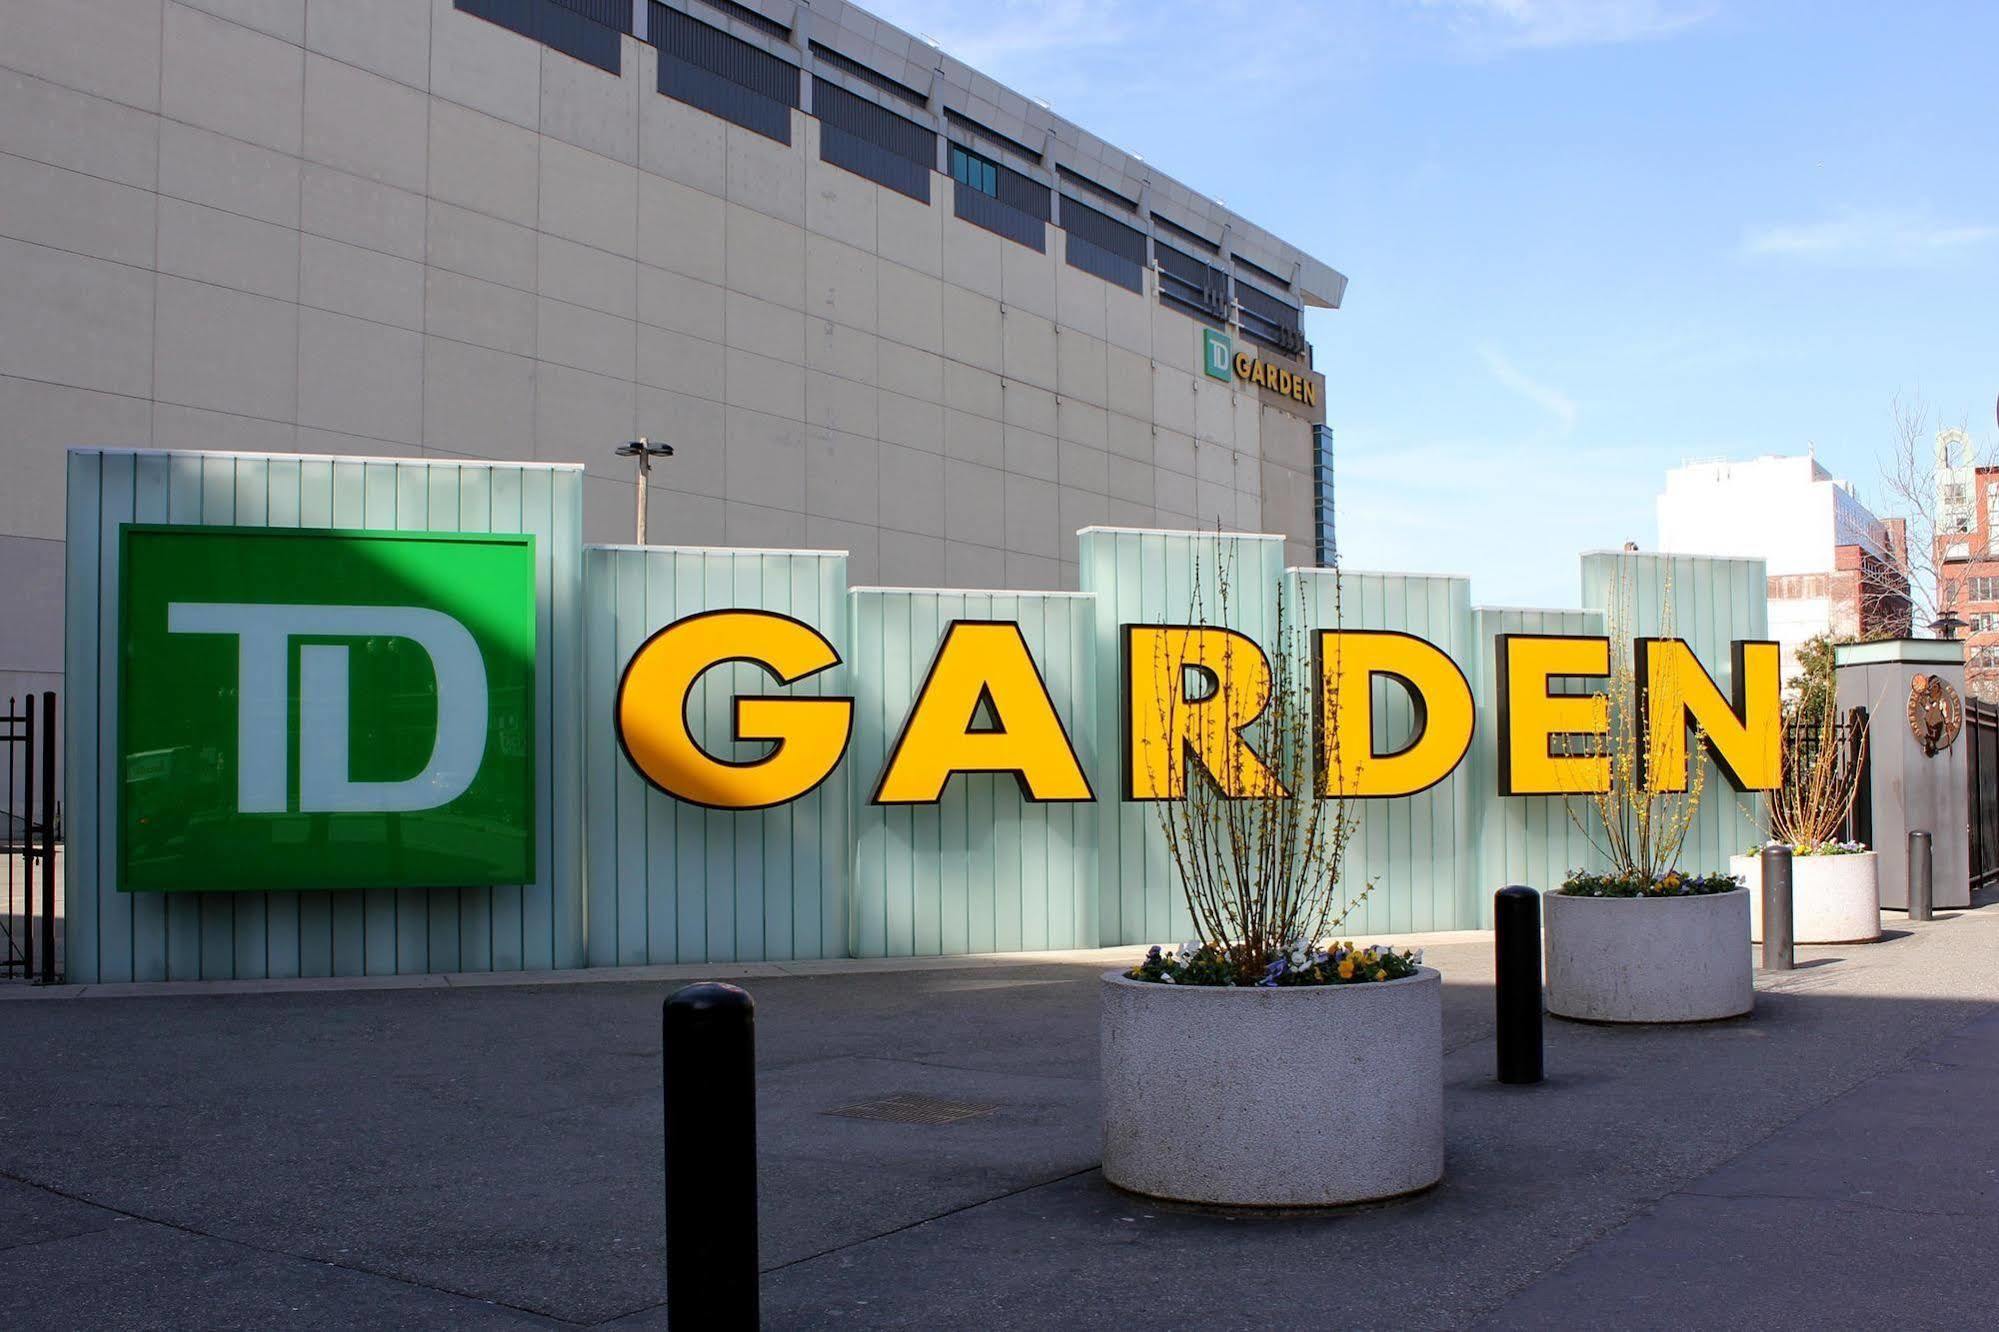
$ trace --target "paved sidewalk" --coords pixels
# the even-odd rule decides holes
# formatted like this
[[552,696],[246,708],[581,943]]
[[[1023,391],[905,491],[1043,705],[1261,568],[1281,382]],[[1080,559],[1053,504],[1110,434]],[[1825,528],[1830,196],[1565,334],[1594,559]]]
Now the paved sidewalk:
[[[1754,1018],[1696,1028],[1611,1029],[1550,1022],[1547,1085],[1504,1089],[1491,1082],[1489,943],[1444,941],[1428,953],[1444,972],[1449,1175],[1420,1199],[1329,1216],[1241,1218],[1151,1203],[1110,1190],[1096,1170],[1096,979],[1101,959],[758,976],[764,1295],[768,1326],[1261,1327],[1306,1316],[1287,1301],[1322,1297],[1412,1326],[1827,1325],[1891,1319],[1901,1327],[1986,1323],[1999,1287],[1971,1250],[1999,1204],[1999,1157],[1982,1125],[1999,1068],[1999,908],[1905,928],[1875,947],[1806,951],[1799,971],[1766,980]],[[662,1326],[658,1008],[674,979],[599,983],[194,995],[0,1005],[0,1272],[12,1327]],[[824,1113],[898,1092],[992,1105],[986,1113],[943,1126],[868,1121]]]

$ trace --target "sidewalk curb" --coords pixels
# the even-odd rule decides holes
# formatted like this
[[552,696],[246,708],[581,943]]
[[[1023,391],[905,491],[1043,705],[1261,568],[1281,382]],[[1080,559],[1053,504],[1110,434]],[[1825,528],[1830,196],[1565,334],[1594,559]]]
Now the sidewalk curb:
[[[0,1003],[92,999],[288,995],[329,992],[476,989],[857,975],[888,973],[973,970],[1043,965],[1098,965],[1107,969],[1132,965],[1144,954],[1145,944],[1097,949],[937,956],[736,963],[701,963],[598,967],[538,972],[467,972],[374,976],[190,981],[161,981],[44,986],[27,984],[0,986]],[[1404,948],[1491,941],[1490,931],[1453,931],[1367,938]]]

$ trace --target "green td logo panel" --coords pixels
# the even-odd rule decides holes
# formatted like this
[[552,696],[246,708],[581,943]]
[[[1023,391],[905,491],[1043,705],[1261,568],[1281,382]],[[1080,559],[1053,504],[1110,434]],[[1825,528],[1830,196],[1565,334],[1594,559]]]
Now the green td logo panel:
[[121,529],[118,887],[125,891],[334,889],[522,884],[534,880],[536,606],[533,536],[522,534],[455,534],[129,525]]

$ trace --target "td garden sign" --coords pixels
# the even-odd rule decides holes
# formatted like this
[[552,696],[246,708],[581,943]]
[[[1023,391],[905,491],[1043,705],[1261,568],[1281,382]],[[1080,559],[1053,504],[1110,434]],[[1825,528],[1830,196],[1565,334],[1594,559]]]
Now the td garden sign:
[[[1079,593],[850,588],[841,552],[581,546],[579,471],[550,467],[80,451],[71,458],[69,729],[73,975],[90,980],[474,970],[1069,948],[1169,940],[1187,929],[1155,808],[1209,782],[1229,798],[1342,796],[1361,808],[1346,874],[1374,885],[1350,933],[1476,927],[1500,883],[1549,883],[1592,857],[1562,805],[1609,782],[1609,675],[1625,660],[1649,739],[1639,779],[1670,791],[1705,761],[1740,792],[1777,785],[1778,648],[1766,640],[1760,563],[1607,553],[1583,558],[1584,606],[1541,612],[1473,607],[1466,579],[1282,568],[1280,538],[1093,528],[1079,533]],[[1311,691],[1309,791],[1287,790],[1261,722],[1278,687]],[[1740,799],[1707,800],[1687,855],[1711,861],[1754,838]]]
[[[689,723],[687,699],[703,675],[727,662],[749,662],[786,687],[841,665],[839,650],[822,631],[789,616],[764,610],[700,611],[660,629],[630,658],[614,711],[620,740],[629,761],[653,786],[676,799],[718,810],[763,810],[805,797],[830,777],[848,751],[855,700],[847,697],[734,697],[733,741],[767,744],[764,757],[740,761],[709,752]],[[1096,792],[1067,727],[1051,693],[1018,621],[955,619],[947,625],[869,798],[876,805],[936,805],[955,777],[1009,775],[1027,803],[1094,801]],[[1274,671],[1263,647],[1239,629],[1197,624],[1118,625],[1122,800],[1183,800],[1190,780],[1211,780],[1229,798],[1290,797],[1251,734],[1270,702]],[[1321,629],[1312,636],[1312,686],[1317,700],[1315,791],[1323,798],[1383,799],[1416,795],[1451,777],[1470,753],[1477,706],[1465,671],[1434,643],[1400,631]],[[1683,639],[1636,638],[1635,706],[1653,742],[1638,754],[1639,779],[1658,792],[1688,789],[1688,727],[1698,728],[1737,791],[1774,789],[1779,783],[1780,665],[1775,641],[1734,643],[1735,698],[1725,695]],[[1604,635],[1501,634],[1495,639],[1500,795],[1581,795],[1611,789],[1610,709],[1604,692],[1557,694],[1556,682],[1609,676],[1613,643]],[[1376,743],[1375,684],[1393,682],[1416,721],[1405,741],[1385,751]]]

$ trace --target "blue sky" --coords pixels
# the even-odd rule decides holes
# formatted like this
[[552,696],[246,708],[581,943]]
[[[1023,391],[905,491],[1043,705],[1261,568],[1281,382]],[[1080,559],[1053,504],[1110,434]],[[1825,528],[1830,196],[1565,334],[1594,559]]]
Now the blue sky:
[[1874,504],[1896,396],[1914,397],[1991,449],[1999,381],[1999,134],[1992,85],[1999,54],[1999,4],[1713,0],[1268,0],[869,0],[871,8],[1235,209],[1350,276],[1345,308],[1307,315],[1338,441],[1341,554],[1350,567],[1471,573],[1477,602],[1573,605],[1577,550],[1655,540],[1652,504],[1664,470],[1686,459],[1816,450]]

